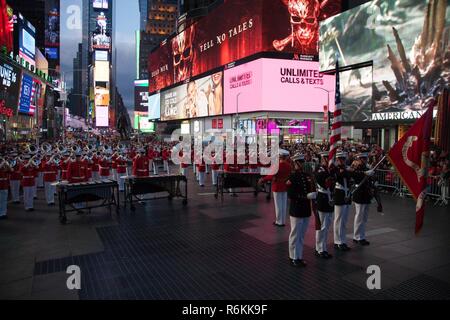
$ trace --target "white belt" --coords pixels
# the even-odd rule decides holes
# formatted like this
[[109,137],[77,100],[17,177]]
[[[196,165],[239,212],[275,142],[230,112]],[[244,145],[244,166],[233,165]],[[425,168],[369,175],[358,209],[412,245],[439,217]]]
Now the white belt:
[[0,178],[0,181],[7,181],[9,179],[5,178]]
[[319,193],[326,194],[328,197],[329,202],[333,201],[332,200],[331,195],[331,193],[329,189],[325,189],[321,187],[321,186],[317,184],[317,189]]
[[348,197],[349,193],[348,195],[349,188],[344,186],[339,183],[336,183],[335,189],[336,187],[336,189],[344,191],[345,197]]
[[138,172],[147,172],[147,169],[137,169]]

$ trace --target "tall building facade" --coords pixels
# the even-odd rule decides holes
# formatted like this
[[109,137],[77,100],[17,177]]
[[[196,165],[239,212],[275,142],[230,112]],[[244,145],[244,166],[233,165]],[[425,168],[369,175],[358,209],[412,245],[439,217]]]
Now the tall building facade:
[[[148,79],[148,57],[152,49],[158,46],[160,42],[169,37],[176,29],[176,23],[178,15],[178,0],[147,0],[147,19],[145,29],[140,32],[139,47],[139,79]],[[143,14],[141,11],[141,17]]]
[[152,0],[139,0],[140,21],[140,29],[141,31],[145,30],[147,22],[148,16],[148,8],[151,1]]
[[[113,67],[113,0],[83,0],[83,16],[82,35],[81,52],[76,56],[82,60],[77,62],[79,67],[77,70],[74,64],[74,85],[76,79],[80,85],[80,91],[79,96],[83,99],[74,99],[83,101],[83,106],[77,110],[77,114],[87,120],[88,124],[97,127],[108,127],[113,128],[116,124],[116,110],[114,102],[112,98],[115,94],[114,86]],[[73,93],[77,95],[75,88]]]

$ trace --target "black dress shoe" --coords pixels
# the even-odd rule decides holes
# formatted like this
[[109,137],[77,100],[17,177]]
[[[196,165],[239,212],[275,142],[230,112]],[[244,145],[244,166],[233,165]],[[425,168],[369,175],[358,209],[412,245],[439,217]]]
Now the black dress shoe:
[[49,203],[48,206],[55,206],[55,203]]
[[331,256],[328,252],[325,251],[320,254],[321,256],[321,258],[326,259],[330,259],[332,258],[332,254]]
[[369,244],[371,243],[366,240],[365,239],[361,240],[355,240],[354,238],[353,242],[359,244],[363,246],[366,246],[371,245]]
[[351,248],[350,248],[345,244],[339,244],[341,245],[335,244],[334,247],[335,249],[341,251],[345,251],[343,252],[351,250]]
[[307,265],[305,261],[301,259],[299,259],[295,260],[291,259],[291,265],[295,267],[306,267]]
[[285,227],[285,225],[283,224],[279,224],[275,222],[272,224],[277,227]]
[[8,218],[8,216],[4,215],[6,216],[2,216],[1,215],[0,220],[7,220]]
[[20,201],[14,201],[13,204],[20,204]]

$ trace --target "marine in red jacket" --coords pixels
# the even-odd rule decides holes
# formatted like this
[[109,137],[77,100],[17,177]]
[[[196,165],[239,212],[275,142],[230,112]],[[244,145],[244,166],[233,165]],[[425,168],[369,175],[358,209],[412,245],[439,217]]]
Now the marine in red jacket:
[[70,163],[68,169],[68,179],[69,183],[79,183],[86,182],[86,166],[81,159],[81,153],[76,154],[76,160]]
[[132,172],[134,176],[139,177],[148,177],[149,175],[149,161],[146,155],[145,156],[145,151],[142,149],[140,153],[133,161],[133,165]]
[[7,212],[8,192],[10,183],[9,181],[10,175],[13,171],[9,164],[5,161],[4,163],[0,164],[0,219],[6,219],[7,217]]

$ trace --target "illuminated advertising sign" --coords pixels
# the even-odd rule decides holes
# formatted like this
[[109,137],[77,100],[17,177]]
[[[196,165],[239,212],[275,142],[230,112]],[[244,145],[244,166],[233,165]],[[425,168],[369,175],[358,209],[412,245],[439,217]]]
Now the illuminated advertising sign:
[[96,123],[96,127],[108,127],[109,125],[109,109],[108,107],[100,106],[96,106],[95,111]]
[[95,99],[94,97],[95,105],[98,106],[109,106],[110,102],[110,94],[109,89],[100,86],[96,86],[95,91]]
[[0,47],[5,46],[8,52],[13,51],[13,31],[14,27],[13,23],[14,19],[11,11],[8,7],[5,0],[0,0]]
[[22,82],[20,98],[19,103],[19,113],[25,114],[33,116],[41,103],[43,106],[43,98],[45,95],[45,90],[41,81],[28,75],[25,72],[22,76]]
[[323,106],[328,104],[329,99],[331,109],[334,109],[335,76],[319,74],[318,67],[318,62],[272,59],[259,59],[224,71],[224,88],[225,104],[224,113],[229,114],[262,111],[311,112],[318,112],[323,113]]
[[149,97],[148,98],[148,113],[149,119],[159,119],[160,117],[160,94],[156,94]]
[[198,79],[166,91],[161,92],[161,121],[171,120],[186,119],[201,117],[222,115],[223,105],[223,72],[219,72],[212,75]]
[[19,56],[29,63],[30,65],[35,66],[35,48],[36,48],[35,44],[36,30],[34,26],[30,23],[19,13],[18,17],[19,43]]
[[46,0],[45,3],[46,16],[45,25],[45,47],[60,47],[60,7],[59,0]]
[[0,62],[0,114],[5,115],[9,117],[13,116],[17,110],[19,94],[20,84],[21,70],[15,66],[4,62]]
[[148,117],[137,114],[136,116],[135,114],[134,128],[138,130],[140,130],[140,132],[147,133],[151,133],[155,132],[155,123]]
[[295,55],[305,60],[318,60],[318,24],[320,20],[340,12],[341,8],[341,0],[330,1],[307,0],[237,0],[226,1],[209,14],[174,37],[169,39],[156,50],[149,55],[149,89],[151,93],[193,77],[206,73],[214,69],[227,64],[261,52],[271,52]]
[[56,60],[59,59],[59,55],[58,50],[57,48],[45,48],[45,55],[47,58],[48,59]]
[[290,135],[312,135],[313,131],[313,121],[311,120],[290,120],[288,124],[288,131]]
[[109,82],[110,80],[110,66],[108,61],[96,61],[94,71],[94,78],[96,82]]
[[[448,32],[450,25],[450,1],[414,0],[385,0],[382,5],[377,1],[372,1],[321,22],[320,27],[320,67],[322,71],[335,69],[335,53],[340,52],[340,66],[352,66],[362,63],[373,63],[372,102],[372,121],[385,118],[379,113],[391,113],[392,117],[411,118],[414,113],[423,109],[430,98],[435,98],[444,87],[448,87],[450,83],[450,68],[448,63],[443,63],[449,51]],[[430,50],[430,48],[441,48],[436,50]]]
[[98,61],[109,61],[108,55],[108,51],[106,51],[96,50],[95,53],[95,60]]
[[92,48],[95,49],[100,49],[109,50],[111,47],[111,36],[109,31],[108,30],[108,20],[104,12],[100,12],[96,19],[96,28],[92,36]]
[[138,112],[148,112],[149,107],[148,102],[149,95],[148,90],[148,81],[146,80],[136,80],[134,83],[134,94],[135,106],[134,110]]
[[109,6],[108,1],[109,0],[93,0],[93,8],[98,9],[108,9]]

